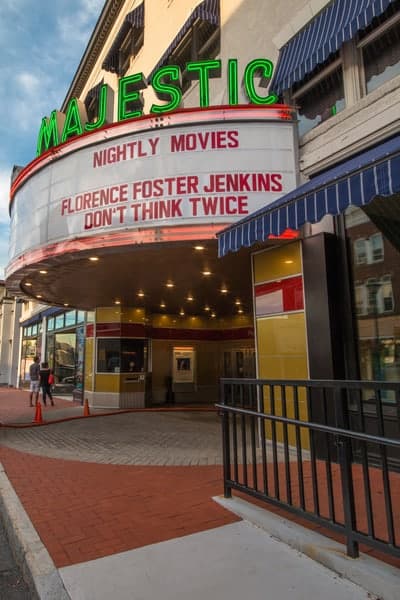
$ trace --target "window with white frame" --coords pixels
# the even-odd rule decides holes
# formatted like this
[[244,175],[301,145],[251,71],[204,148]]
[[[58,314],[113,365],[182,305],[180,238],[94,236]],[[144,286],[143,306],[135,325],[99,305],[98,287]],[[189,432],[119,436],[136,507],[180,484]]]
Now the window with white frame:
[[382,310],[378,312],[381,312],[385,313],[394,311],[394,300],[393,293],[392,280],[391,275],[386,275],[381,278],[381,295],[380,302]]
[[[394,310],[394,299],[393,294],[392,279],[390,274],[382,276],[381,278],[369,278],[363,286],[359,284],[355,287],[356,299],[357,315],[367,314],[365,313],[380,315],[386,313],[392,313]],[[361,305],[365,312],[358,312],[358,309],[361,304],[357,304],[357,294],[358,292],[358,298],[366,298],[366,305]],[[364,287],[365,291],[363,297],[363,292],[360,290],[357,292],[357,287]]]
[[382,233],[379,232],[370,236],[369,238],[360,238],[354,241],[353,249],[354,253],[354,263],[357,265],[372,264],[384,261],[384,246]]
[[367,314],[368,310],[367,311],[368,304],[367,291],[365,285],[362,283],[357,282],[354,287],[355,299],[355,304],[356,312],[357,316],[362,316]]
[[383,261],[384,257],[384,253],[383,238],[382,233],[377,233],[369,237],[369,262],[372,263],[379,262]]

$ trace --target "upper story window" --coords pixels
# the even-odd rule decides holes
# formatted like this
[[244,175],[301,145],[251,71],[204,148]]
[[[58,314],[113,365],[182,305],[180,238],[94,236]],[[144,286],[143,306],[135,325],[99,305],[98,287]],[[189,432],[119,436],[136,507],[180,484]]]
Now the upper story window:
[[138,6],[126,15],[125,19],[103,63],[102,68],[107,71],[115,73],[119,76],[123,76],[129,68],[131,59],[135,57],[139,52],[144,42],[144,1]]
[[105,80],[103,80],[92,88],[88,92],[84,101],[86,109],[89,122],[95,121],[98,116],[98,101],[100,90]]
[[390,4],[387,10],[373,21],[359,36],[358,48],[361,54],[361,62],[364,78],[363,76],[364,92],[367,94],[377,88],[385,82],[400,74],[400,2],[398,1]]
[[169,56],[166,64],[178,65],[181,69],[182,75],[182,93],[186,92],[192,83],[185,70],[186,64],[188,62],[207,59],[212,59],[217,57],[220,51],[220,30],[219,26],[214,25],[205,20],[198,20],[193,26],[175,49]]
[[202,60],[211,60],[217,57],[220,52],[220,11],[219,0],[204,0],[195,7],[186,21],[163,55],[148,75],[149,82],[157,71],[157,70],[166,65],[175,65],[180,67],[181,75],[181,88],[183,93],[187,91],[190,87],[192,82],[192,78],[188,76],[186,69],[186,63]]
[[319,72],[312,77],[308,77],[307,83],[303,81],[293,86],[291,97],[297,108],[298,118],[298,128],[299,136],[303,135],[321,123],[325,121],[345,108],[345,102],[342,67],[338,52],[327,64],[319,68]]

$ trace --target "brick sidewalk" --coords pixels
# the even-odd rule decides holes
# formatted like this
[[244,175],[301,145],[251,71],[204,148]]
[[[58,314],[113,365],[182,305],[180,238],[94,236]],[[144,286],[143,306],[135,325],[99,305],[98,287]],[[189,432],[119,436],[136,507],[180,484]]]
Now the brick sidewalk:
[[103,465],[39,457],[0,447],[0,460],[17,494],[57,567],[89,560],[231,523],[239,519],[212,501],[212,497],[222,493],[222,467],[143,467],[116,465]]
[[[35,436],[29,436],[31,450],[22,451],[4,445],[7,435],[0,446],[0,460],[17,494],[57,567],[61,567],[81,562],[210,529],[238,521],[237,517],[214,502],[211,497],[223,494],[222,466],[214,464],[209,466],[189,462],[184,466],[158,466],[115,464],[99,464],[95,462],[81,462],[89,459],[77,445],[75,430],[83,429],[82,439],[88,444],[96,446],[95,433],[98,429],[99,442],[112,449],[118,463],[118,447],[111,442],[113,434],[115,442],[122,433],[120,422],[122,415],[98,419],[85,419],[71,422],[62,434],[55,431],[65,427],[58,425],[38,428],[34,426],[31,432],[55,438],[56,443],[71,447],[76,451],[65,459],[35,455]],[[143,434],[136,438],[137,446],[131,443],[131,452],[139,452],[142,447],[148,452],[158,449],[160,456],[164,455],[169,444],[173,444],[175,453],[187,454],[187,444],[195,445],[199,442],[179,434],[179,430],[186,433],[189,421],[175,417],[172,423],[176,424],[175,438],[171,435],[162,442],[162,431],[158,425],[152,440],[143,428],[143,420],[137,420],[134,426]],[[26,391],[1,389],[0,394],[0,420],[25,419],[30,416],[29,397]],[[322,532],[322,528],[302,521],[306,527]],[[400,561],[378,557],[400,568]],[[209,441],[206,445],[214,457],[216,448]],[[71,408],[71,403],[65,400],[57,401],[57,405],[68,404],[63,409]],[[277,511],[269,507],[274,512],[278,512],[287,519],[297,520],[282,511]],[[149,420],[148,427],[151,432],[158,421]],[[196,427],[198,435],[203,436],[199,421]],[[212,436],[220,436],[219,431],[215,427]],[[48,407],[45,416],[56,410]],[[107,428],[111,437],[105,438]],[[68,428],[72,435],[68,441]],[[377,502],[380,497],[377,485]],[[86,424],[97,425],[85,428]]]

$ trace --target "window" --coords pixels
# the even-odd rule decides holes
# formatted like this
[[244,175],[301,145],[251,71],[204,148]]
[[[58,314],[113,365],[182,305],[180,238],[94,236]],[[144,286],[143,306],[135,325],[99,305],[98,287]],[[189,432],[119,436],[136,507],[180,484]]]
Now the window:
[[123,23],[102,65],[103,69],[117,74],[118,76],[122,76],[129,70],[131,58],[135,57],[139,52],[144,42],[144,1],[133,10],[127,14]]
[[88,120],[89,122],[93,122],[97,119],[98,115],[99,100],[99,96],[101,88],[105,81],[102,78],[101,82],[89,90],[84,101],[86,109]]
[[297,106],[298,120],[298,128],[299,136],[302,136],[312,129],[344,109],[345,105],[343,78],[342,67],[337,52],[333,61],[331,59],[329,66],[323,65],[319,73],[303,81],[293,87],[292,96],[294,104]]
[[391,275],[387,275],[382,278],[381,283],[381,287],[380,306],[381,310],[379,312],[385,313],[394,311],[394,301],[392,284]]
[[373,263],[382,261],[384,257],[383,240],[381,232],[373,235],[369,238],[370,248],[370,262]]
[[70,311],[65,314],[65,327],[69,327],[75,325],[76,321],[76,311],[74,310],[72,311]]
[[384,253],[383,238],[381,233],[376,233],[367,238],[361,238],[354,241],[354,261],[357,266],[376,263],[384,260]]
[[364,77],[365,93],[369,93],[387,81],[400,74],[400,13],[399,15],[400,2],[393,2],[381,16],[373,20],[370,26],[363,31],[360,35],[360,40],[358,44],[361,54],[361,59],[364,72]]
[[355,286],[355,298],[356,312],[357,316],[361,316],[367,314],[367,300],[366,289],[364,285],[357,283]]
[[182,92],[185,93],[190,87],[192,82],[188,77],[185,68],[187,62],[216,58],[220,51],[220,29],[218,25],[213,25],[207,21],[198,19],[184,37],[180,43],[169,56],[166,64],[178,65],[182,73]]
[[358,265],[366,264],[367,262],[367,257],[366,240],[364,239],[359,239],[354,242],[354,256],[355,264]]
[[137,55],[143,45],[144,39],[144,27],[138,30],[133,27],[131,27],[121,44],[118,53],[118,68],[117,72],[119,76],[123,76],[126,73],[130,66],[130,60]]
[[97,372],[102,373],[117,373],[142,372],[147,369],[147,346],[145,340],[141,339],[98,339],[97,350]]

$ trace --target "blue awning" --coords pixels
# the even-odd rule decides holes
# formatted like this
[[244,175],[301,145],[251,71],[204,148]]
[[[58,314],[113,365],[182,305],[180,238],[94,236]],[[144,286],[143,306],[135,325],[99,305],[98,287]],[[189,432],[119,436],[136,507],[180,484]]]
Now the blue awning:
[[326,214],[335,215],[341,214],[351,205],[359,207],[366,206],[376,197],[386,197],[400,192],[400,135],[399,135],[315,177],[264,208],[257,211],[217,234],[220,257],[231,251],[236,251],[245,246],[248,247],[257,242],[265,241],[270,235],[280,235],[287,229],[298,229],[307,222],[312,223],[319,222]]
[[124,22],[121,27],[102,65],[104,70],[116,73],[118,71],[119,53],[120,48],[129,30],[132,28],[139,30],[143,29],[144,25],[144,2],[143,2],[126,16]]
[[302,80],[307,74],[311,73],[318,64],[322,64],[328,57],[339,49],[345,41],[352,39],[357,31],[365,29],[374,18],[382,14],[394,0],[334,0],[329,6],[324,9],[304,28],[300,31],[281,49],[276,70],[270,85],[270,90],[279,95],[285,90],[289,89],[294,83]]
[[150,81],[157,70],[166,63],[170,55],[176,48],[197,19],[208,22],[213,25],[218,26],[220,22],[220,13],[219,0],[203,0],[192,12],[190,16],[184,24],[177,35],[173,40],[153,69],[147,79]]
[[46,317],[58,314],[63,312],[66,310],[59,307],[50,307],[37,313],[25,321],[21,322],[21,326],[26,327],[30,325],[38,323],[42,321],[43,317]]

